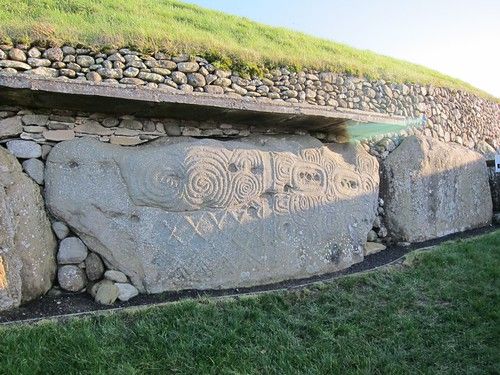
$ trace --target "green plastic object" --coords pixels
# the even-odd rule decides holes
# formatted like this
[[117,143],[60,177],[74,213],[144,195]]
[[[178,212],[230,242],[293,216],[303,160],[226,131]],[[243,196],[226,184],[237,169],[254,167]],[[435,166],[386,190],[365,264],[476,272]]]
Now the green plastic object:
[[419,118],[407,119],[399,123],[391,122],[393,123],[371,122],[362,122],[348,121],[346,124],[347,133],[351,141],[360,141],[367,140],[373,137],[393,133],[398,133],[404,130],[411,128],[421,127],[425,126],[426,120],[425,116]]

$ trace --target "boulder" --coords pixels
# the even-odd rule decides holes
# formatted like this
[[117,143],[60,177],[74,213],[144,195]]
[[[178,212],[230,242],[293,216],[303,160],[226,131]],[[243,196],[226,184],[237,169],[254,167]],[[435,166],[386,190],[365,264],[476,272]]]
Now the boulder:
[[220,141],[204,139],[164,138],[133,148],[101,143],[92,139],[73,140],[55,145],[48,157],[45,183],[46,203],[52,214],[69,225],[93,252],[98,253],[109,268],[123,272],[140,292],[157,293],[169,290],[243,287],[305,277],[343,269],[363,259],[363,247],[376,214],[378,195],[378,162],[360,147],[346,144],[326,146],[314,138],[305,136],[254,136],[242,141]]
[[488,175],[485,159],[478,153],[456,144],[444,143],[424,136],[410,136],[382,162],[381,196],[385,203],[385,219],[390,236],[399,241],[418,242],[486,225],[492,220],[492,205],[488,182]]
[[56,268],[55,258],[56,242],[51,230],[50,223],[45,212],[43,200],[38,186],[22,172],[20,163],[7,151],[0,146],[0,310],[16,307],[45,293],[51,288]]

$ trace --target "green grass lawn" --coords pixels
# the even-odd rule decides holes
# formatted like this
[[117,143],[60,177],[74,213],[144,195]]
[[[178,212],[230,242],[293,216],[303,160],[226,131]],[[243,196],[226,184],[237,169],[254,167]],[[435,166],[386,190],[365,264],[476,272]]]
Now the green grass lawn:
[[165,50],[216,57],[222,66],[238,68],[269,66],[284,64],[296,67],[308,67],[350,73],[371,78],[381,78],[398,82],[414,82],[467,90],[483,95],[488,95],[466,83],[422,66],[363,50],[356,49],[333,41],[317,38],[283,28],[270,27],[241,17],[233,16],[172,0],[97,0],[0,0],[0,38],[8,42],[19,41],[27,43],[39,42],[60,45],[67,43],[96,47],[135,47],[145,51]]
[[0,374],[168,374],[172,373],[193,374],[407,374],[491,374],[500,372],[499,344],[500,340],[500,230],[474,239],[446,244],[431,251],[409,255],[404,265],[339,279],[304,290],[284,293],[273,293],[236,300],[191,300],[138,312],[30,326],[0,328]]

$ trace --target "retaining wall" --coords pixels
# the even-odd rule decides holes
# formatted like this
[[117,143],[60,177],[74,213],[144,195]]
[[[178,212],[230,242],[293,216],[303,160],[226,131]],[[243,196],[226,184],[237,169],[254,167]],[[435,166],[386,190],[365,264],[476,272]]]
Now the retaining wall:
[[[242,78],[237,73],[218,70],[205,59],[161,54],[145,55],[125,49],[104,54],[70,47],[48,49],[0,46],[0,75],[17,76],[39,75],[53,79],[90,81],[100,85],[146,86],[151,89],[192,91],[253,101],[288,102],[400,115],[410,119],[425,118],[421,126],[351,144],[333,128],[325,131],[217,121],[181,121],[166,117],[139,117],[110,110],[103,114],[61,109],[44,109],[0,104],[0,150],[8,161],[0,165],[0,181],[5,189],[3,219],[9,218],[4,237],[10,239],[0,253],[0,307],[8,308],[30,300],[48,289],[31,295],[28,286],[41,277],[53,279],[54,235],[57,239],[57,285],[67,292],[87,291],[102,304],[131,298],[139,292],[155,293],[167,290],[243,287],[320,274],[345,268],[374,252],[383,250],[387,243],[418,241],[490,223],[492,207],[484,155],[491,156],[500,144],[499,105],[469,93],[427,86],[369,81],[340,74],[313,71],[291,72],[284,68],[266,73],[264,77]],[[15,230],[23,225],[16,211],[45,223],[49,217],[54,233],[45,230],[36,241],[51,246],[31,246],[47,265],[47,276],[30,273],[11,275],[27,258],[16,244],[27,242]],[[48,212],[38,205],[30,213],[9,193],[15,180],[27,185],[15,191],[30,191],[30,201],[41,200],[43,195]],[[25,182],[5,148],[18,159],[31,181]],[[40,186],[40,198],[32,194],[35,185]],[[407,230],[416,224],[420,231]]]

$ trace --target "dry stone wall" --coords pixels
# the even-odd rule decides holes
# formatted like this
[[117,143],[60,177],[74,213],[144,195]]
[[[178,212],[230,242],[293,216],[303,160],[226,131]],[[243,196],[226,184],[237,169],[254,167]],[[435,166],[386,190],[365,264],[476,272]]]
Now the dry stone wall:
[[236,72],[221,70],[202,57],[174,56],[161,52],[151,55],[128,49],[113,50],[105,53],[67,46],[60,48],[43,48],[18,45],[14,46],[0,46],[0,74],[28,74],[63,80],[81,80],[113,85],[129,85],[153,87],[159,90],[179,90],[185,92],[203,92],[259,100],[285,101],[292,103],[305,103],[336,108],[347,108],[399,115],[413,119],[425,116],[426,120],[425,134],[446,142],[455,142],[472,149],[477,147],[481,141],[494,148],[500,147],[500,104],[474,95],[467,92],[435,87],[428,85],[391,83],[380,80],[372,81],[341,74],[308,70],[294,72],[284,67],[266,72],[263,77],[243,77]]
[[[243,78],[235,72],[222,71],[204,59],[162,54],[148,55],[125,49],[103,53],[69,47],[52,49],[0,46],[0,75],[39,75],[60,80],[85,80],[107,85],[131,85],[225,95],[250,100],[301,103],[402,115],[410,119],[425,118],[423,126],[368,139],[356,145],[341,144],[336,134],[223,123],[178,121],[165,118],[137,118],[130,115],[35,109],[0,105],[0,153],[6,149],[17,158],[22,169],[41,190],[48,205],[52,229],[58,241],[56,259],[53,240],[42,225],[51,251],[44,257],[47,277],[32,294],[33,298],[49,289],[57,263],[57,287],[74,292],[86,290],[100,303],[129,300],[139,293],[188,288],[216,288],[254,285],[342,269],[393,243],[403,244],[489,223],[491,216],[481,154],[490,158],[500,146],[500,105],[465,92],[427,86],[370,81],[341,74],[314,71],[292,72],[284,68],[271,71],[261,77]],[[393,168],[396,172],[383,175],[383,186],[411,186],[421,195],[430,191],[429,204],[401,219],[411,227],[400,230],[397,196],[407,203],[407,188],[396,194],[378,194],[378,164],[386,171]],[[444,185],[431,178],[423,185],[414,184],[416,178],[461,157],[445,158],[452,150],[455,155],[468,155],[476,169],[461,173],[462,164],[445,174]],[[20,276],[9,275],[17,284],[15,293],[5,288],[6,260],[0,256],[0,293],[18,297],[0,300],[0,309],[13,306],[32,297],[22,298]],[[403,150],[413,135],[434,147],[419,149],[416,156]],[[471,207],[465,203],[471,194],[481,199]],[[458,196],[463,205],[450,207]],[[407,170],[415,156],[415,168]],[[477,212],[472,222],[469,210]],[[455,196],[446,190],[453,185]],[[412,230],[412,225],[419,225],[419,232]],[[431,191],[441,191],[439,198]]]

